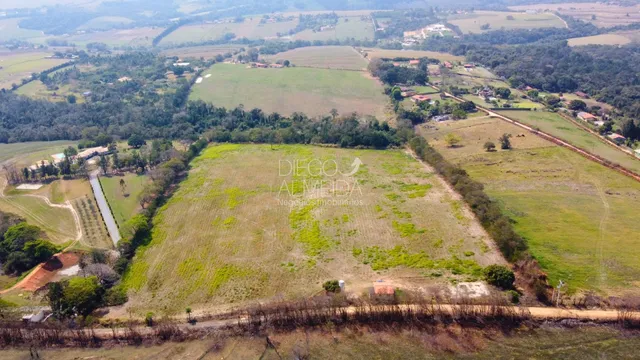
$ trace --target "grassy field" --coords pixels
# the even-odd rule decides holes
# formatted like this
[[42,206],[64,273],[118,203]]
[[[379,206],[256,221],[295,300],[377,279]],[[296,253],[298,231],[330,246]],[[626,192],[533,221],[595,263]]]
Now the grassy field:
[[0,54],[0,88],[10,89],[13,83],[20,84],[22,79],[30,77],[32,73],[40,72],[66,62],[66,60],[58,59],[46,59],[45,57],[52,54],[43,52],[13,52]]
[[188,42],[199,42],[218,39],[228,33],[233,33],[238,38],[246,37],[250,39],[259,39],[277,37],[278,33],[285,35],[290,30],[296,27],[298,23],[297,19],[291,21],[272,23],[260,24],[261,17],[256,16],[251,19],[245,19],[243,23],[201,24],[183,26],[170,34],[161,41],[161,45],[178,44]]
[[30,196],[8,196],[6,197],[0,197],[0,210],[13,213],[23,217],[32,225],[36,225],[43,229],[51,240],[59,245],[75,239],[76,235],[75,223],[71,211],[67,209],[51,207],[41,198]]
[[598,45],[624,45],[629,43],[633,40],[621,34],[612,33],[610,34],[603,34],[599,35],[576,38],[569,39],[567,43],[571,46]]
[[303,40],[312,41],[319,40],[323,41],[336,39],[341,40],[351,39],[360,40],[374,40],[375,32],[371,19],[363,19],[359,17],[340,17],[337,24],[334,29],[318,32],[308,29],[294,35],[293,36],[293,40]]
[[509,8],[519,11],[533,10],[544,11],[556,11],[562,14],[574,17],[583,21],[592,23],[599,27],[610,27],[618,25],[627,25],[640,21],[640,5],[625,6],[617,4],[597,3],[576,3],[569,2],[565,3],[514,6]]
[[6,161],[10,160],[18,167],[28,166],[40,160],[51,160],[50,155],[60,153],[69,146],[75,146],[78,142],[70,141],[52,141],[50,142],[30,142],[6,144],[0,144],[0,164]]
[[102,17],[97,17],[90,20],[76,29],[81,30],[107,30],[117,26],[120,26],[130,24],[134,21],[126,17],[112,16],[100,16]]
[[318,47],[308,47],[300,48],[265,57],[270,61],[283,60],[288,60],[296,66],[333,69],[360,70],[366,69],[368,63],[354,48],[347,46],[322,46]]
[[212,74],[211,78],[205,78],[202,83],[194,85],[190,99],[194,100],[201,99],[219,106],[232,107],[242,104],[248,109],[256,107],[268,113],[277,112],[288,115],[296,111],[301,111],[309,115],[327,115],[333,107],[341,113],[357,112],[363,114],[377,115],[381,119],[385,118],[384,109],[387,99],[382,93],[382,86],[364,72],[303,68],[265,69],[248,69],[244,65],[216,64],[202,74]]
[[404,57],[415,58],[426,57],[438,59],[442,61],[464,61],[464,57],[445,53],[430,51],[406,50],[393,50],[373,48],[363,48],[362,51],[367,53],[367,57],[371,59],[378,58],[385,58]]
[[168,56],[177,56],[181,58],[202,58],[209,59],[214,58],[218,55],[222,55],[226,53],[232,53],[242,47],[241,45],[215,45],[213,46],[208,46],[188,47],[172,49],[169,49],[162,51],[162,54]]
[[[138,196],[141,192],[144,186],[148,180],[148,176],[141,176],[129,173],[123,176],[100,177],[100,182],[115,219],[123,236],[129,235],[129,230],[125,228],[125,223],[139,211],[140,207],[138,200]],[[120,180],[125,180],[124,188],[121,187]]]
[[[139,250],[124,281],[131,291],[132,309],[141,311],[152,308],[166,312],[181,311],[188,305],[219,305],[274,297],[295,298],[311,296],[322,291],[321,283],[328,279],[344,279],[350,292],[360,296],[376,279],[386,279],[403,288],[417,289],[430,284],[446,286],[449,281],[478,279],[482,266],[503,261],[487,237],[435,174],[401,151],[350,150],[305,146],[220,145],[208,148],[194,162],[188,177],[156,217],[151,244]],[[294,174],[288,174],[288,164],[296,162],[301,170]],[[352,171],[356,156],[364,165]]]
[[[65,40],[78,46],[83,47],[92,42],[101,42],[113,47],[125,47],[150,46],[154,37],[155,37],[165,29],[157,27],[140,27],[129,29],[116,29],[104,31],[89,32],[82,34],[75,34],[67,36],[56,37],[54,39]],[[39,38],[37,41],[44,44],[48,37],[44,38]]]
[[571,122],[554,113],[539,111],[535,112],[521,111],[500,111],[499,113],[519,121],[560,138],[572,144],[599,156],[610,161],[621,165],[637,173],[640,173],[640,160],[624,153],[605,143],[596,136],[580,128]]
[[[545,13],[533,14],[506,12],[488,11],[475,11],[472,13],[452,16],[447,20],[452,24],[458,26],[465,33],[480,33],[489,31],[503,29],[527,29],[549,27],[566,27],[565,23],[559,18],[551,13]],[[480,29],[483,24],[490,24],[490,29]],[[508,15],[514,18],[512,20],[507,20]]]
[[23,18],[12,18],[0,20],[0,42],[4,41],[13,40],[25,40],[42,36],[42,32],[40,31],[20,28],[18,24]]
[[56,90],[50,90],[38,79],[18,88],[15,92],[17,94],[37,99],[42,99],[54,102],[66,102],[68,95],[76,95],[76,103],[84,103],[85,99],[79,91],[73,91],[70,84],[61,86]]
[[[531,253],[538,259],[554,286],[562,278],[570,293],[593,290],[602,294],[615,295],[637,292],[640,266],[636,260],[640,253],[640,239],[632,234],[640,232],[635,203],[640,197],[640,185],[631,179],[533,135],[499,119],[480,118],[461,121],[450,121],[423,127],[419,130],[445,157],[465,169],[474,179],[483,183],[488,194],[499,203],[513,220],[516,231],[528,240]],[[486,152],[483,148],[484,142],[491,141],[499,145],[498,137],[505,133],[512,134],[513,150]],[[462,137],[460,147],[448,148],[443,139],[448,132]]]

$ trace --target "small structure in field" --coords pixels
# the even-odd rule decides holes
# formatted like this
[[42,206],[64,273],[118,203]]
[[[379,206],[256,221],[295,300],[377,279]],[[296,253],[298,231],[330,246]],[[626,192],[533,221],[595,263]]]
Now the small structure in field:
[[124,76],[120,78],[119,77],[118,82],[127,82],[133,80],[130,77]]
[[40,184],[22,184],[18,186],[15,188],[18,190],[37,190],[39,189],[44,185]]
[[589,113],[585,112],[580,112],[577,114],[577,118],[583,121],[594,121],[598,118],[597,117]]
[[414,95],[412,96],[411,97],[412,101],[413,101],[417,104],[427,101],[431,101],[431,97],[427,95]]
[[251,67],[254,68],[268,68],[268,65],[264,63],[254,62],[256,63],[251,63]]
[[420,62],[421,61],[417,60],[413,59],[415,60],[410,60],[409,63],[409,65],[414,66],[415,66],[419,65]]
[[471,69],[475,68],[475,65],[471,63],[466,63],[465,65],[464,63],[464,68],[467,69]]
[[109,153],[110,152],[108,148],[109,147],[95,147],[93,148],[88,148],[80,152],[75,156],[78,158],[82,158],[87,160],[95,156],[104,155]]
[[392,284],[381,280],[377,280],[379,281],[374,282],[372,288],[370,288],[370,299],[383,302],[387,302],[395,300],[395,286]]
[[444,67],[448,69],[452,69],[453,67],[453,66],[449,61],[445,61],[444,63]]
[[624,143],[626,140],[626,138],[620,134],[614,133],[612,134],[607,135],[608,138],[614,142],[619,145]]
[[585,99],[589,99],[589,95],[581,91],[576,91],[574,94],[581,98]]

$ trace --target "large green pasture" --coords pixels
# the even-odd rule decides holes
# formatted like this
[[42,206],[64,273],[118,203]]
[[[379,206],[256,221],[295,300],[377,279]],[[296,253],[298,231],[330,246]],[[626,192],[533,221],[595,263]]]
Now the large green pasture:
[[[566,27],[566,24],[558,17],[551,13],[539,13],[533,14],[510,12],[488,11],[475,11],[470,13],[454,15],[447,19],[450,23],[459,27],[465,33],[480,33],[494,30],[505,29],[526,29],[552,27]],[[486,24],[491,26],[487,29],[480,28]]]
[[375,36],[375,30],[371,20],[358,17],[340,17],[337,24],[334,29],[313,32],[315,31],[308,29],[294,35],[293,38],[296,40],[304,40],[313,41],[318,40],[322,41],[333,40],[344,40],[348,39],[363,40],[374,40]]
[[[185,306],[222,305],[277,296],[288,298],[306,298],[322,291],[322,283],[328,279],[345,279],[353,295],[362,295],[376,279],[398,280],[416,287],[439,284],[447,288],[449,281],[479,280],[483,266],[504,261],[480,227],[434,172],[400,150],[357,150],[295,145],[248,145],[225,144],[211,146],[193,161],[191,170],[176,192],[156,216],[151,243],[139,250],[124,280],[131,291],[131,307],[137,311],[154,308],[164,312],[183,311]],[[353,165],[357,158],[365,165]]]
[[228,33],[234,33],[236,38],[262,39],[276,37],[280,34],[284,35],[288,34],[288,31],[296,27],[298,23],[297,19],[290,21],[272,23],[260,24],[261,17],[256,16],[250,19],[246,19],[242,22],[238,23],[232,22],[228,23],[212,24],[207,23],[182,26],[170,34],[161,41],[161,45],[178,44],[188,42],[201,42],[211,40],[216,40]]
[[45,57],[52,54],[44,52],[10,52],[0,54],[0,88],[10,89],[13,83],[20,84],[23,78],[29,78],[32,73],[37,73],[51,68],[66,62],[66,60],[58,59],[46,59]]
[[277,112],[288,115],[299,110],[309,115],[327,115],[333,107],[341,114],[356,112],[363,114],[377,115],[380,119],[384,117],[384,108],[388,99],[382,94],[382,86],[373,79],[369,78],[365,72],[306,68],[262,69],[248,68],[244,65],[224,64],[216,64],[202,74],[211,74],[212,76],[193,86],[190,99],[210,102],[217,106],[234,107],[242,103],[247,109],[259,108],[266,112]]
[[[100,177],[100,181],[103,191],[111,209],[113,215],[123,235],[128,235],[129,230],[125,226],[126,222],[132,218],[137,213],[140,208],[138,196],[142,191],[145,184],[149,181],[147,176],[128,173],[123,176]],[[124,180],[124,186],[119,185],[121,180]]]
[[271,61],[283,60],[288,60],[296,66],[332,69],[359,70],[363,70],[367,68],[368,63],[366,59],[352,47],[348,46],[316,46],[312,47],[303,47],[269,56],[266,58]]
[[582,129],[570,121],[563,118],[559,115],[555,113],[542,111],[500,111],[500,113],[506,116],[522,122],[533,127],[562,139],[576,146],[599,156],[607,160],[627,168],[637,173],[640,173],[640,160],[617,149],[613,146],[605,143],[595,135]]
[[[637,220],[637,202],[640,198],[640,183],[585,158],[567,149],[557,146],[502,120],[485,118],[445,122],[421,128],[421,133],[449,160],[458,164],[470,174],[472,178],[484,184],[487,193],[496,200],[514,221],[515,230],[527,240],[532,254],[540,263],[554,285],[560,280],[566,281],[569,292],[595,291],[601,294],[614,295],[637,293],[640,264],[637,260],[640,256],[640,224]],[[484,142],[491,141],[499,145],[497,138],[506,132],[512,134],[513,149],[487,152],[483,149]],[[448,148],[443,139],[447,133],[457,134],[462,140],[458,148]]]

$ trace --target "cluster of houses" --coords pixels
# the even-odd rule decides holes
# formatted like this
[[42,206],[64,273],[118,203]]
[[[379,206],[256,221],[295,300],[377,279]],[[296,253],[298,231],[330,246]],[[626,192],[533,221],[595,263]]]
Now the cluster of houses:
[[281,64],[274,63],[270,64],[263,63],[259,62],[252,62],[249,67],[252,68],[281,68],[285,67]]
[[412,31],[405,31],[403,34],[403,41],[402,45],[409,47],[417,44],[421,41],[435,35],[440,36],[445,36],[445,33],[452,31],[443,24],[433,24],[423,28]]
[[423,102],[431,102],[432,98],[428,95],[420,94],[415,90],[409,87],[400,87],[401,95],[405,98],[410,98],[414,103],[419,104]]
[[[78,159],[90,160],[92,158],[97,156],[110,154],[111,152],[108,147],[95,147],[89,148],[83,150],[76,155],[72,156],[70,160],[75,161]],[[42,160],[33,164],[28,168],[31,170],[38,170],[42,165],[47,166],[50,164],[57,165],[61,163],[65,160],[65,156],[63,153],[51,154],[51,161],[47,160]]]

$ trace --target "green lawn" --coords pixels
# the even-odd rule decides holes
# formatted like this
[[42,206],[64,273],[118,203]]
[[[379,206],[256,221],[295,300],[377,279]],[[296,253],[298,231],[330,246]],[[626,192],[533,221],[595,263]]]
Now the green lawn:
[[[141,192],[148,180],[148,176],[144,176],[128,173],[124,176],[100,177],[100,182],[115,219],[123,236],[128,235],[128,231],[124,224],[139,211],[140,207],[138,200],[138,196]],[[121,188],[120,181],[122,178],[125,182],[125,187]]]
[[17,165],[23,167],[34,163],[41,160],[51,160],[50,155],[60,153],[69,146],[75,146],[77,142],[69,141],[53,141],[49,142],[29,142],[5,144],[0,144],[0,163],[11,159],[15,161]]
[[[460,14],[449,17],[448,21],[452,24],[458,26],[465,33],[480,33],[494,30],[505,29],[526,29],[550,27],[565,27],[565,23],[558,17],[551,13],[543,13],[531,14],[510,12],[488,11],[475,11],[468,14]],[[480,28],[486,24],[491,26],[487,29]],[[507,16],[511,16],[514,20],[509,20]]]
[[640,160],[624,153],[603,142],[596,136],[582,129],[568,120],[555,113],[540,111],[533,112],[523,111],[500,111],[501,114],[522,122],[535,128],[558,137],[574,145],[599,156],[612,162],[623,166],[637,173],[640,173]]
[[216,40],[229,33],[233,33],[236,38],[261,39],[275,37],[279,34],[284,35],[297,26],[299,20],[272,23],[260,24],[261,17],[256,16],[251,19],[245,19],[242,23],[199,24],[182,26],[170,34],[161,41],[161,45],[172,44],[178,44],[188,42],[199,42],[211,40]]
[[306,68],[262,69],[247,68],[243,65],[223,64],[216,64],[202,74],[212,74],[211,78],[204,78],[202,83],[193,85],[190,100],[200,99],[221,106],[231,108],[243,103],[246,109],[259,108],[268,113],[277,112],[288,115],[299,110],[309,115],[327,115],[333,107],[341,114],[356,112],[364,114],[376,115],[380,118],[384,118],[384,107],[387,103],[387,99],[382,92],[382,86],[364,72]]

